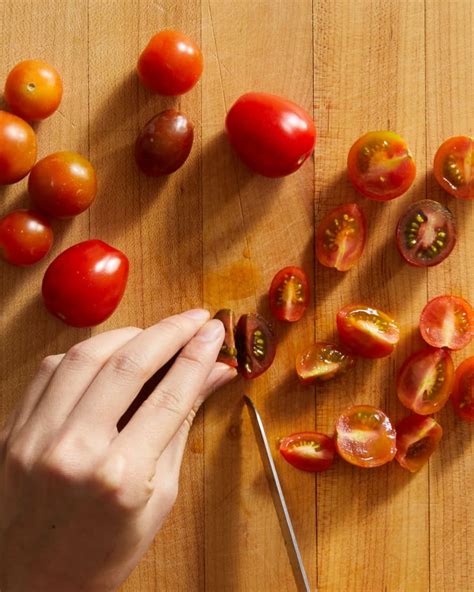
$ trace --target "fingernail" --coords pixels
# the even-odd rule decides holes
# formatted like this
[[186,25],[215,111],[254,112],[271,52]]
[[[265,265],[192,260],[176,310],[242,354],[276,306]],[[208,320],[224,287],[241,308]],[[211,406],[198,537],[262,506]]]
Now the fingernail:
[[193,309],[183,312],[182,314],[194,320],[201,321],[205,321],[209,319],[210,315],[209,311],[204,309]]
[[209,342],[218,340],[219,339],[223,339],[224,335],[224,330],[223,325],[220,321],[216,320],[211,320],[204,325],[199,331],[196,337],[201,340]]

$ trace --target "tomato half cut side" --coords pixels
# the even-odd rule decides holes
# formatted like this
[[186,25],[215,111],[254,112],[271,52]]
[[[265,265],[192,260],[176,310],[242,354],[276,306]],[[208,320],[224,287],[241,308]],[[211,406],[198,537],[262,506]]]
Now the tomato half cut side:
[[455,379],[452,397],[451,397],[454,409],[457,415],[466,421],[474,422],[474,355],[463,361],[457,369],[455,373]]
[[449,295],[437,297],[429,301],[425,306],[421,314],[420,321],[420,331],[423,338],[431,347],[441,348],[445,347],[451,350],[458,350],[467,346],[472,340],[474,333],[474,311],[469,303],[462,298]]
[[403,258],[410,264],[417,267],[426,267],[438,265],[450,254],[456,243],[456,225],[454,216],[448,208],[433,200],[421,200],[410,205],[398,222],[396,233],[396,240],[398,249]]
[[239,371],[244,378],[249,379],[253,379],[259,376],[269,368],[273,362],[276,352],[276,340],[273,332],[268,322],[261,316],[255,313],[247,314],[241,316],[238,322],[235,333]]
[[221,309],[215,314],[214,318],[219,320],[223,323],[225,330],[225,338],[217,359],[218,362],[221,362],[235,368],[238,366],[237,351],[235,341],[235,320],[233,311],[229,309]]
[[323,218],[318,227],[316,235],[316,255],[318,260],[322,265],[342,271],[346,271],[355,265],[362,255],[366,241],[366,222],[364,213],[356,203],[342,205],[332,210]]
[[397,440],[396,439],[397,450],[396,459],[402,467],[413,473],[418,471],[426,464],[430,457],[436,449],[442,436],[443,432],[442,428],[438,422],[431,417],[423,416],[413,414],[402,419],[396,426]]
[[283,321],[294,322],[300,320],[304,314],[309,304],[310,296],[309,283],[306,274],[303,269],[294,266],[290,266],[282,269],[276,274],[272,281],[269,292],[270,308],[273,316],[277,319]]
[[363,357],[378,358],[390,355],[399,341],[400,331],[396,322],[386,313],[380,310],[366,305],[352,304],[343,308],[337,313],[336,320],[338,332],[342,343],[352,352]]
[[380,466],[389,462],[393,459],[396,453],[396,432],[386,414],[381,410],[369,405],[357,405],[351,407],[339,416],[336,423],[336,448],[341,457],[349,463],[362,468],[370,468]]
[[455,197],[463,199],[474,199],[474,139],[467,136],[458,136],[449,138],[443,142],[437,151],[434,160],[434,174],[436,179],[443,189]]
[[284,459],[298,469],[309,472],[321,472],[330,468],[334,462],[335,452],[335,447],[334,440],[330,437],[324,434],[315,432],[302,432],[289,435],[281,440],[279,450]]
[[310,384],[317,381],[325,381],[345,372],[355,364],[355,358],[342,347],[334,344],[318,342],[305,350],[298,355],[296,361],[296,369],[299,380],[304,384]]
[[407,191],[414,181],[416,170],[414,159],[404,139],[396,133],[389,131],[376,131],[366,133],[357,140],[350,149],[348,157],[348,172],[349,178],[356,190],[366,197],[380,201],[386,201],[398,197]]

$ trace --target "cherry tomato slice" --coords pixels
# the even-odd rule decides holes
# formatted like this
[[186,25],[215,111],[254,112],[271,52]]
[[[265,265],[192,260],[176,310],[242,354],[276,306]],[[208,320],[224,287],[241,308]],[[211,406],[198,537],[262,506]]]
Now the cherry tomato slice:
[[359,467],[366,468],[378,467],[391,461],[396,453],[396,433],[387,415],[379,409],[369,405],[359,405],[351,407],[338,418],[336,424],[336,444],[337,450],[341,457],[348,462]]
[[318,342],[298,355],[296,361],[296,369],[298,377],[303,384],[310,384],[316,381],[325,381],[345,372],[355,364],[355,358],[343,348],[334,344]]
[[474,199],[474,139],[467,136],[459,136],[449,138],[443,142],[436,152],[434,163],[434,174],[436,179],[443,189],[455,197],[463,199]]
[[437,297],[429,301],[425,306],[421,314],[420,321],[420,331],[423,338],[428,344],[434,347],[439,348],[445,347],[452,350],[458,350],[467,346],[473,338],[474,332],[474,311],[469,303],[462,298],[449,295]]
[[397,453],[395,457],[402,467],[413,473],[421,469],[426,463],[437,447],[443,433],[442,426],[431,417],[429,417],[413,414],[402,419],[396,426],[397,440],[396,438]]
[[313,152],[316,135],[314,124],[311,117],[298,105],[284,98],[266,93],[249,93],[242,95],[234,104],[226,116],[226,128],[230,143],[243,162],[252,170],[267,177],[279,177],[288,175],[298,170]]
[[281,440],[279,449],[281,454],[285,460],[298,469],[309,472],[321,472],[330,468],[333,463],[335,454],[335,445],[333,439],[324,434],[315,432],[302,432],[289,435]]
[[396,233],[397,247],[403,258],[410,264],[417,267],[426,267],[438,265],[450,254],[456,243],[456,226],[454,216],[449,209],[438,202],[431,200],[421,200],[410,205],[398,222]]
[[304,314],[308,306],[310,298],[310,293],[308,280],[306,274],[303,269],[293,266],[282,268],[276,275],[272,281],[269,293],[270,307],[273,316],[277,319],[283,321],[294,322],[300,320]]
[[399,341],[400,333],[397,323],[387,314],[377,309],[363,305],[356,304],[347,306],[338,311],[336,319],[337,327],[342,343],[354,353],[361,356],[371,358],[378,358],[390,355]]
[[319,224],[316,235],[316,255],[318,260],[322,265],[342,271],[346,271],[355,265],[362,255],[366,241],[366,220],[362,210],[354,203],[342,205],[330,211]]
[[88,327],[102,323],[114,312],[121,300],[125,290],[128,277],[129,261],[122,252],[99,240],[87,240],[69,248],[56,257],[47,269],[43,279],[42,288],[43,300],[48,311],[70,325],[77,327]]
[[474,355],[463,361],[457,369],[455,375],[455,381],[451,399],[453,404],[454,409],[457,415],[463,419],[470,422],[474,422]]
[[243,377],[247,379],[252,379],[258,377],[269,368],[274,359],[276,351],[276,341],[271,327],[263,317],[254,313],[241,316],[238,322],[235,335],[239,367],[238,368]]
[[225,332],[225,338],[219,354],[217,360],[230,366],[235,368],[238,366],[237,353],[235,342],[235,323],[233,310],[228,309],[221,309],[216,313],[214,318],[219,320],[224,324]]
[[427,415],[439,411],[446,403],[452,391],[454,382],[454,365],[450,353],[443,349],[425,348],[411,355],[404,363],[400,369],[397,381],[397,395],[403,405],[420,415]]
[[0,219],[0,257],[11,264],[19,266],[26,266],[31,265],[37,262],[47,255],[52,245],[53,239],[53,232],[48,220],[39,214],[25,209],[21,209],[12,212]]
[[37,153],[37,142],[35,132],[29,124],[15,115],[0,110],[0,185],[4,185],[16,183],[28,174],[36,161]]
[[415,162],[409,149],[404,139],[396,133],[389,131],[376,131],[366,133],[357,140],[350,149],[348,157],[348,172],[349,178],[356,190],[368,198],[381,201],[391,200],[405,193],[413,183],[416,172]]

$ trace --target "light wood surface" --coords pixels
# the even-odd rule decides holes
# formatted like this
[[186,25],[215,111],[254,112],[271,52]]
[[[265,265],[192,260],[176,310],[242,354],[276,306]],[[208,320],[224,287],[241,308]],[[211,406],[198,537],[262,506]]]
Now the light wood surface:
[[[256,309],[268,317],[267,290],[274,273],[287,264],[303,265],[312,279],[314,302],[304,320],[292,327],[275,327],[281,344],[273,368],[252,384],[237,382],[214,397],[196,420],[183,467],[179,500],[163,531],[124,587],[124,592],[235,592],[282,592],[296,589],[242,398],[245,389],[256,401],[275,447],[275,457],[311,584],[321,592],[471,592],[474,588],[472,492],[474,488],[472,427],[455,419],[449,406],[438,415],[446,433],[438,453],[416,477],[408,474],[395,463],[375,470],[361,471],[339,461],[330,472],[316,477],[296,471],[277,456],[276,438],[303,429],[331,431],[336,415],[351,402],[378,404],[396,420],[405,414],[395,395],[394,378],[401,361],[421,343],[416,327],[421,308],[430,296],[453,292],[474,302],[472,271],[474,235],[473,204],[447,197],[432,178],[431,167],[436,146],[449,135],[474,134],[474,40],[474,3],[469,0],[101,0],[0,0],[0,81],[21,58],[40,57],[55,65],[63,77],[65,92],[60,112],[38,126],[40,157],[59,149],[73,149],[88,155],[98,171],[101,192],[91,211],[70,222],[55,224],[57,240],[49,260],[27,270],[0,266],[0,416],[8,415],[42,356],[63,351],[88,335],[125,324],[148,325],[169,314],[191,306],[233,307],[238,314]],[[313,112],[319,136],[314,158],[297,173],[280,181],[253,176],[233,155],[222,132],[226,111],[239,95],[253,89],[285,95]],[[124,250],[131,260],[131,276],[125,297],[114,317],[93,331],[68,328],[46,314],[38,296],[46,263],[64,248],[89,237],[99,237]],[[297,351],[314,340],[332,338],[337,308],[352,301],[366,302],[391,311],[403,326],[400,346],[390,359],[360,361],[352,373],[316,389],[299,387],[292,367]],[[389,204],[372,203],[356,195],[345,177],[345,161],[349,147],[358,136],[371,129],[393,129],[405,137],[416,157],[417,181],[405,196]],[[197,87],[178,100],[153,97],[140,86],[134,71],[137,56],[152,34],[166,27],[185,31],[200,43],[205,57],[205,73]],[[460,239],[448,261],[429,271],[409,268],[401,262],[392,239],[396,221],[408,202],[427,196],[448,204],[458,218]],[[131,148],[139,128],[156,112],[175,104],[195,122],[196,133],[192,156],[181,170],[164,180],[148,180],[136,171]],[[361,263],[345,275],[314,265],[313,226],[331,207],[356,199],[369,218],[369,242]],[[0,215],[27,202],[26,181],[0,191]],[[457,363],[474,352],[472,346],[454,356]]]

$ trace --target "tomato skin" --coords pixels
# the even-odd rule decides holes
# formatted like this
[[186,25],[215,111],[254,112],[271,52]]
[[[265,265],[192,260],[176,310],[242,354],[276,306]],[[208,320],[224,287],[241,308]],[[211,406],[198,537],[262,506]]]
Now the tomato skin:
[[299,379],[302,384],[310,384],[325,381],[345,372],[355,364],[355,358],[343,348],[334,344],[317,342],[299,354],[296,360],[296,371]]
[[253,379],[258,377],[270,367],[273,362],[276,352],[276,339],[270,325],[267,322],[261,315],[252,313],[241,316],[236,327],[235,336],[237,350],[238,364],[238,369],[241,375],[246,379]]
[[303,432],[292,434],[282,439],[280,443],[279,450],[284,459],[298,469],[309,472],[321,472],[330,468],[334,462],[335,452],[335,447],[334,440],[330,437],[324,434],[315,432]]
[[99,240],[87,240],[69,248],[56,257],[49,266],[43,278],[42,289],[43,300],[48,311],[69,325],[76,327],[88,327],[98,325],[111,316],[122,299],[127,283],[129,266],[128,259],[122,252]]
[[435,297],[425,305],[420,317],[420,332],[425,342],[434,347],[441,348],[445,347],[451,350],[458,350],[467,346],[471,341],[474,335],[474,311],[469,303],[462,298],[449,295]]
[[454,383],[454,365],[449,351],[429,347],[416,352],[407,358],[399,371],[397,381],[397,395],[401,403],[409,409],[420,415],[427,415],[439,411],[447,402],[452,391]]
[[316,255],[318,260],[322,265],[342,271],[347,271],[357,263],[364,251],[366,240],[366,221],[364,213],[356,203],[342,205],[331,210],[319,223],[316,234]]
[[139,58],[137,68],[139,77],[144,86],[154,93],[166,96],[176,96],[187,92],[199,81],[203,68],[203,58],[201,50],[192,39],[183,33],[172,30],[163,30],[152,37]]
[[36,161],[37,153],[37,145],[36,134],[29,124],[17,116],[7,112],[0,110],[0,185],[6,185],[18,182],[28,174]]
[[314,124],[310,116],[298,105],[284,98],[266,93],[248,93],[241,96],[232,106],[226,117],[226,128],[230,144],[243,162],[252,170],[267,177],[279,177],[288,175],[298,170],[313,152],[316,136]]
[[282,269],[276,274],[272,281],[269,292],[270,307],[272,315],[277,319],[281,321],[294,322],[300,320],[306,311],[309,304],[310,296],[309,283],[305,271],[298,267],[290,266]]
[[39,121],[51,116],[58,108],[62,98],[63,88],[61,79],[58,73],[52,66],[41,60],[26,60],[17,64],[10,72],[6,80],[4,95],[7,103],[15,114],[28,121]]
[[453,391],[451,398],[454,410],[459,417],[468,422],[474,422],[474,356],[471,356],[462,362],[455,372],[455,379]]
[[413,414],[404,418],[396,425],[397,441],[397,453],[395,457],[402,467],[413,473],[421,469],[426,463],[437,447],[443,433],[442,428],[438,422],[431,417],[423,416]]
[[28,266],[37,262],[47,255],[51,248],[53,241],[53,231],[47,219],[38,213],[23,209],[19,209],[11,212],[0,219],[0,257],[9,263],[19,266]]
[[237,368],[238,364],[237,355],[237,351],[235,341],[235,320],[233,311],[229,309],[221,309],[215,314],[214,318],[219,320],[223,323],[225,330],[225,339],[217,358],[217,362],[224,363],[232,367]]
[[433,167],[436,180],[445,191],[457,198],[470,200],[474,199],[474,139],[467,136],[455,136],[447,139],[441,144],[436,153]]

